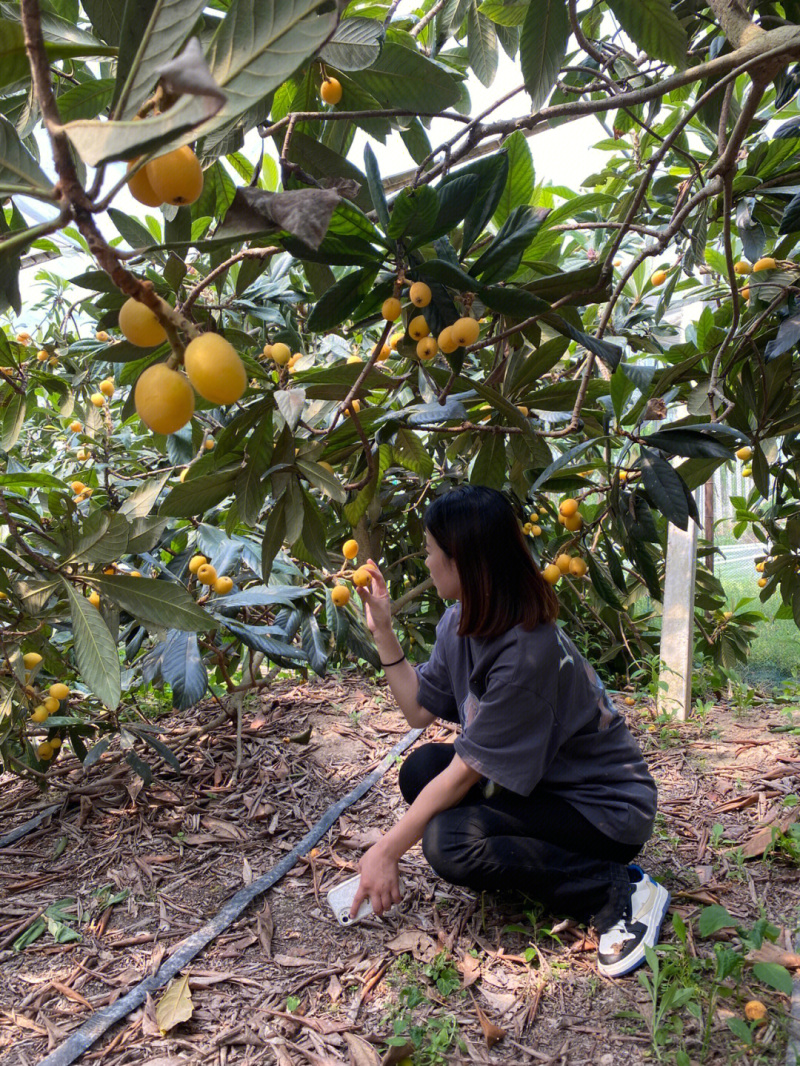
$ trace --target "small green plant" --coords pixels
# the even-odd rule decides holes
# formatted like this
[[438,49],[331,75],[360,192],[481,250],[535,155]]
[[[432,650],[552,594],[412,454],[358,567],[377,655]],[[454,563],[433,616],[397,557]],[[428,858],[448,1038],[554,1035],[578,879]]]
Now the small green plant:
[[432,962],[424,966],[423,973],[433,981],[441,996],[445,998],[461,987],[461,977],[457,970],[447,958],[447,953],[443,950],[436,955]]
[[459,1037],[457,1024],[452,1014],[440,1016],[434,1014],[422,1016],[420,1008],[431,1004],[425,988],[420,982],[421,975],[433,981],[440,996],[448,996],[460,987],[461,980],[457,970],[448,959],[446,951],[437,954],[431,962],[421,968],[408,954],[400,955],[389,977],[389,983],[398,988],[397,1004],[390,1013],[393,1034],[385,1042],[391,1047],[401,1047],[409,1043],[414,1046],[413,1059],[416,1066],[437,1066],[448,1061],[454,1048],[466,1053],[466,1046]]

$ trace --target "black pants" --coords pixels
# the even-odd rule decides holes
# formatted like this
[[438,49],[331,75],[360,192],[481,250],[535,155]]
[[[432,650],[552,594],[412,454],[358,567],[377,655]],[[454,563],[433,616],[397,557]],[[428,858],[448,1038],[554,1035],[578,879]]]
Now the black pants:
[[[627,866],[642,846],[623,844],[604,835],[565,800],[539,787],[526,797],[503,790],[487,799],[479,786],[474,786],[457,806],[437,813],[428,823],[422,841],[424,855],[436,873],[446,881],[476,890],[518,889],[545,905],[551,912],[567,914],[604,932],[625,913],[630,894]],[[410,753],[399,770],[399,785],[406,803],[412,803],[424,787],[450,763],[455,750],[451,744],[428,743]]]

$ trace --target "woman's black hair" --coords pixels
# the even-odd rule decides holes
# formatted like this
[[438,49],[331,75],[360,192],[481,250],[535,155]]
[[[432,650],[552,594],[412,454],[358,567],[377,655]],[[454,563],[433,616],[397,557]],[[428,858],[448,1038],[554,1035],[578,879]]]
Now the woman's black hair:
[[554,591],[542,576],[531,555],[512,505],[499,491],[483,486],[463,485],[438,497],[426,510],[423,523],[442,550],[455,562],[461,586],[461,619],[458,632],[460,636],[495,637],[516,625],[530,630],[542,623],[554,623],[558,614],[558,601]]

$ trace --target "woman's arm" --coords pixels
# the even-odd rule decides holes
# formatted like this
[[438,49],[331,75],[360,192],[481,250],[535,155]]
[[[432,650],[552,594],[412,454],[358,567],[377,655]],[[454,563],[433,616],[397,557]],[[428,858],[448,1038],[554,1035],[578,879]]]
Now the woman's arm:
[[392,664],[385,670],[388,683],[394,697],[408,724],[415,728],[423,728],[435,720],[435,716],[418,703],[419,680],[415,670],[405,658],[399,642],[392,629],[391,618],[391,604],[384,579],[376,563],[370,559],[366,565],[372,575],[371,587],[358,589],[364,608],[367,625],[372,635],[382,663]]
[[355,917],[362,900],[369,897],[375,913],[381,914],[401,899],[397,864],[400,857],[421,838],[430,820],[437,814],[458,804],[472,786],[483,776],[466,764],[458,755],[454,755],[450,764],[425,786],[403,816],[385,836],[365,853],[359,864],[361,880],[351,911],[351,917]]

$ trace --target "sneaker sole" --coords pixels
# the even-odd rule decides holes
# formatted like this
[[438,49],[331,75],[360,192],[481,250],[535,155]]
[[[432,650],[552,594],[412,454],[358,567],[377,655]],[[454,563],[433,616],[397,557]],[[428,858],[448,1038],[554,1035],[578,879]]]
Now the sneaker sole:
[[658,884],[658,894],[661,904],[657,900],[655,908],[651,911],[650,918],[647,923],[647,930],[641,942],[632,953],[618,962],[609,965],[598,962],[598,970],[603,976],[614,977],[624,976],[638,968],[645,960],[645,946],[653,947],[658,943],[659,933],[671,901],[671,895],[667,889]]

